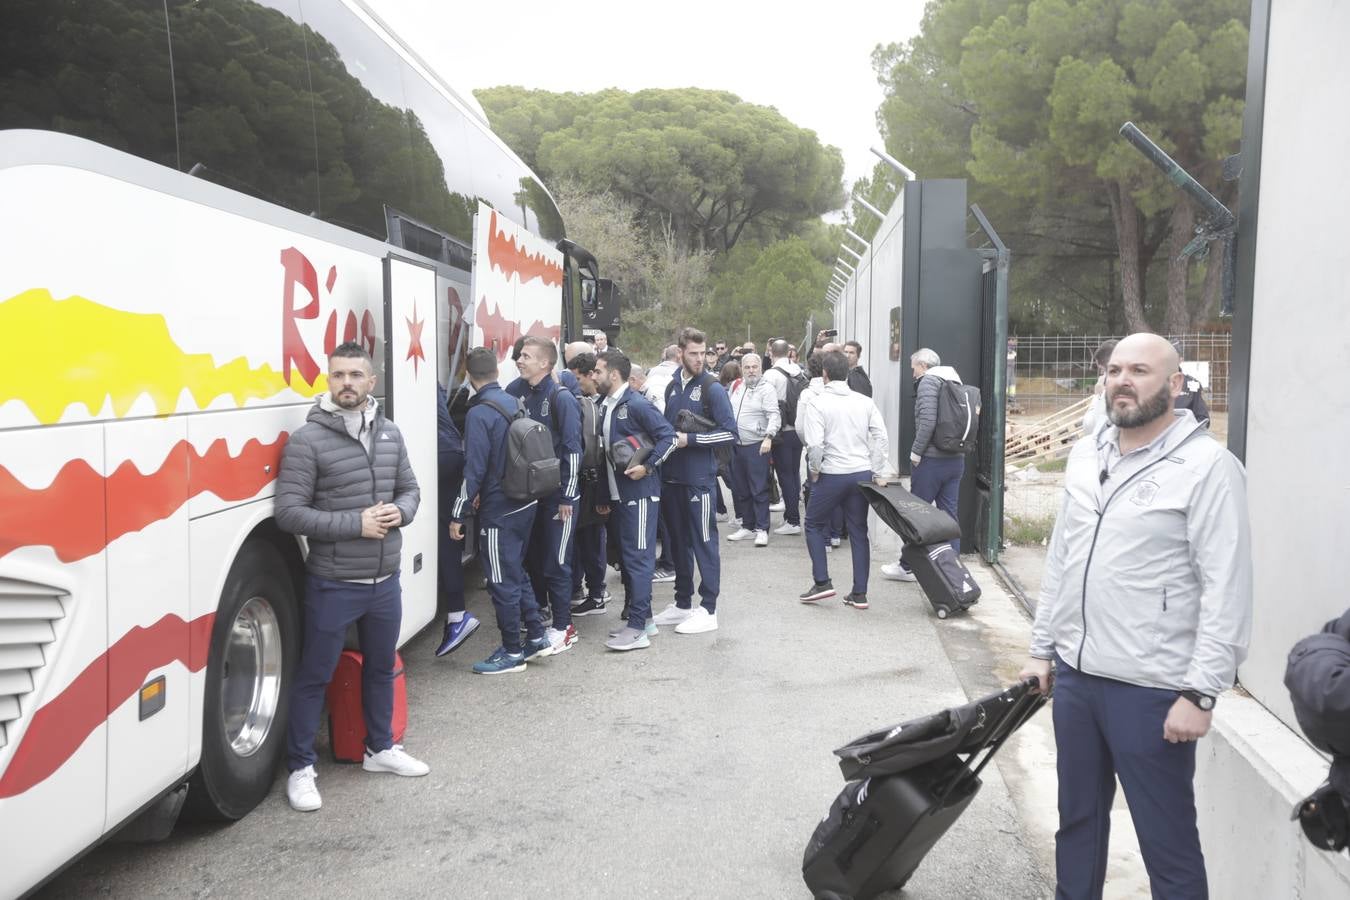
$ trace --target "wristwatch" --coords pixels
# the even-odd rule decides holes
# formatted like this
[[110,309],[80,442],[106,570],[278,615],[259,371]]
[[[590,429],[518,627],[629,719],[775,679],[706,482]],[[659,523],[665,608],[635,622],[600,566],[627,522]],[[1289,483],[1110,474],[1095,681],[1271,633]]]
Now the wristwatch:
[[1194,690],[1187,689],[1180,692],[1181,696],[1203,711],[1212,711],[1216,702],[1216,698],[1199,692]]

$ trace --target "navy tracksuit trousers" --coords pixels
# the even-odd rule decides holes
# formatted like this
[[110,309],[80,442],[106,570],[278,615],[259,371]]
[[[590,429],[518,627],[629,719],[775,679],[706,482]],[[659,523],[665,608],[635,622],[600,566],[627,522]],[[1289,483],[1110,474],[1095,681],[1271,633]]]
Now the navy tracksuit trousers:
[[606,575],[606,547],[607,537],[605,524],[599,523],[578,528],[575,535],[572,571],[573,595],[581,591],[584,577],[588,597],[599,598],[604,596]]
[[541,609],[546,605],[550,607],[552,626],[564,632],[571,623],[570,604],[573,590],[572,559],[576,506],[572,516],[565,520],[557,518],[559,502],[556,497],[538,503],[525,557],[526,564],[535,603]]
[[1137,686],[1080,672],[1056,658],[1053,716],[1057,754],[1060,825],[1056,837],[1057,900],[1101,900],[1106,872],[1111,809],[1118,775],[1126,796],[1155,900],[1202,900],[1207,897],[1207,880],[1197,828],[1193,784],[1197,748],[1194,742],[1171,744],[1162,737],[1166,715],[1179,696],[1178,691]]
[[621,557],[621,579],[628,611],[628,624],[637,629],[643,629],[647,620],[652,617],[652,582],[655,560],[655,546],[661,501],[642,498],[635,500],[618,500],[613,502],[609,525],[616,530]]
[[773,464],[779,483],[784,505],[784,522],[800,525],[800,506],[802,446],[800,438],[795,430],[785,430],[780,432],[780,440],[773,445],[771,452]]
[[700,578],[698,587],[701,603],[710,614],[715,614],[717,600],[720,593],[720,550],[715,518],[715,487],[701,487],[670,482],[663,485],[661,503],[669,517],[670,555],[676,572],[675,597],[677,606],[686,609],[691,608],[694,589],[693,569],[696,560]]
[[732,462],[732,470],[735,504],[743,528],[753,531],[767,531],[769,527],[769,455],[760,453],[760,442],[735,446]]
[[320,724],[326,691],[343,650],[349,625],[356,622],[363,659],[362,676],[362,703],[367,735],[366,746],[375,753],[392,747],[391,721],[393,712],[396,653],[402,614],[400,578],[397,573],[373,585],[306,576],[302,651],[292,690],[288,736],[288,769],[293,772],[316,763],[314,740]]
[[[961,481],[964,473],[965,461],[963,457],[942,458],[925,456],[912,470],[910,488],[914,496],[929,503],[934,503],[959,523],[959,494]],[[960,537],[951,541],[952,549],[960,553]]]
[[535,507],[531,506],[502,517],[497,523],[480,526],[479,546],[503,646],[510,653],[522,653],[521,626],[523,619],[529,638],[534,639],[543,636],[545,628],[533,591],[526,577],[522,563],[534,521]]
[[841,513],[848,530],[853,567],[852,592],[862,594],[867,592],[870,569],[870,545],[867,528],[868,502],[856,485],[872,480],[872,473],[868,471],[848,474],[821,474],[811,487],[811,493],[806,515],[806,543],[812,561],[813,577],[817,583],[829,581],[829,575],[826,546],[830,537],[831,523],[837,511]]

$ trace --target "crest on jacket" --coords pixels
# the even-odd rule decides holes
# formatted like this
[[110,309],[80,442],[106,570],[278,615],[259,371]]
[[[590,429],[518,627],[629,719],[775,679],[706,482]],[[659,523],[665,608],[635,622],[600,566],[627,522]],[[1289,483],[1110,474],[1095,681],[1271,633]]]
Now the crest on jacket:
[[702,385],[694,387],[689,396],[689,399],[694,402],[699,402],[701,399]]
[[1147,506],[1151,505],[1157,494],[1160,488],[1159,484],[1151,479],[1146,479],[1137,486],[1130,499],[1135,504],[1141,506]]

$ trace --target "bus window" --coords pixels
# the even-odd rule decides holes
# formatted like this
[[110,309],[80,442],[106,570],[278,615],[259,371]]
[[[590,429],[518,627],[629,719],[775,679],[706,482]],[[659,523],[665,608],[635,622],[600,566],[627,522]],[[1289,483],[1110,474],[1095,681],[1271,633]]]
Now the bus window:
[[385,206],[411,211],[416,207],[409,165],[409,128],[398,54],[341,3],[307,3],[304,22],[310,30],[308,45],[309,62],[314,94],[314,116],[318,148],[320,217],[383,240],[387,239]]
[[268,0],[264,3],[188,2],[177,0],[168,6],[176,99],[181,169],[192,175],[309,215],[318,210],[318,183],[304,31],[300,23],[299,0]]
[[162,0],[112,0],[91,4],[59,4],[44,0],[4,0],[5,53],[0,54],[0,128],[49,130],[83,137],[169,167],[178,167],[174,125],[173,89],[169,57],[169,43]]
[[467,245],[472,243],[472,221],[476,206],[473,197],[473,183],[465,150],[466,132],[464,118],[457,108],[411,67],[404,65],[402,69],[405,93],[410,111],[409,122],[412,147],[412,177],[414,189],[414,207],[407,212]]

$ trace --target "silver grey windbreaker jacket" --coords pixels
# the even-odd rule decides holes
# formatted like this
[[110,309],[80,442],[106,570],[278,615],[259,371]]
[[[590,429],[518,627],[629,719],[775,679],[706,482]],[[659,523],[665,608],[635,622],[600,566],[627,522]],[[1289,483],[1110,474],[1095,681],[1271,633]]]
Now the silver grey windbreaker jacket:
[[1175,413],[1182,421],[1167,433],[1159,452],[1134,474],[1102,481],[1108,446],[1117,440],[1117,429],[1109,424],[1075,444],[1067,463],[1064,500],[1049,546],[1032,636],[1031,656],[1048,659],[1055,653],[1079,671],[1143,686],[1218,694],[1233,684],[1238,665],[1245,659],[1250,637],[1252,597],[1251,545],[1244,470],[1237,460],[1185,410]]

